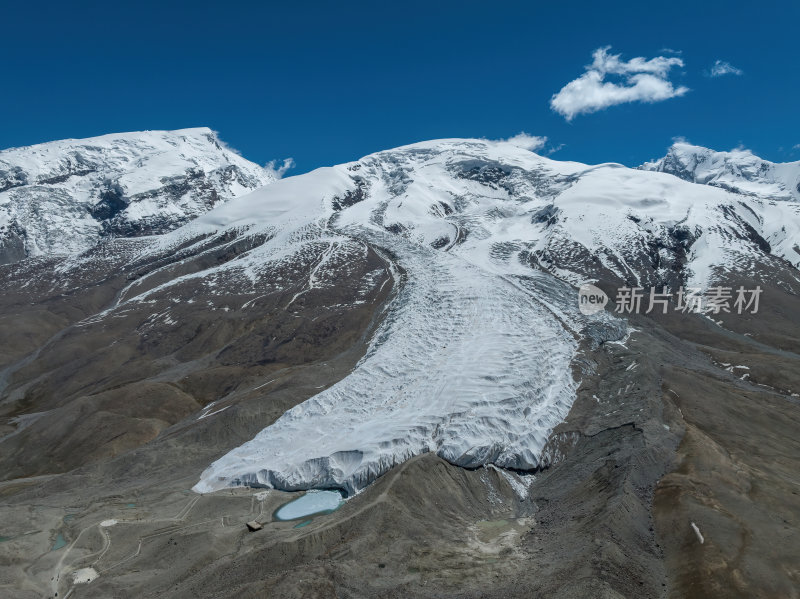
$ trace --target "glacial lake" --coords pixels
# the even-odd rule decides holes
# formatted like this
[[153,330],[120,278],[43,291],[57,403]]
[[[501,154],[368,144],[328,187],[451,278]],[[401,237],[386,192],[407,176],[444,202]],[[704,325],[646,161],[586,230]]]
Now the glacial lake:
[[57,536],[54,544],[51,550],[54,551],[63,548],[67,543],[65,538],[62,533],[59,532]]
[[311,490],[304,495],[283,505],[274,512],[274,519],[282,521],[287,521],[305,518],[309,516],[331,513],[340,507],[344,502],[341,494],[336,491],[321,491]]

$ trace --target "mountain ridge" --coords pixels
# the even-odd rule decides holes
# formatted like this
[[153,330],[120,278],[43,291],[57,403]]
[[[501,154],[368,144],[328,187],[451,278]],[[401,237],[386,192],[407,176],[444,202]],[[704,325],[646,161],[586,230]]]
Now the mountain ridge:
[[747,195],[758,195],[768,199],[774,199],[788,201],[800,201],[800,161],[777,163],[763,159],[746,149],[736,149],[729,151],[719,151],[685,142],[676,142],[669,149],[666,155],[659,159],[641,164],[640,169],[669,173],[691,182],[716,186]]
[[246,160],[223,144],[211,129],[202,127],[169,131],[148,131],[111,134],[89,138],[61,140],[0,151],[0,262],[8,262],[28,256],[81,252],[102,238],[138,236],[162,233],[174,228],[218,204],[274,181],[276,177],[269,171]]

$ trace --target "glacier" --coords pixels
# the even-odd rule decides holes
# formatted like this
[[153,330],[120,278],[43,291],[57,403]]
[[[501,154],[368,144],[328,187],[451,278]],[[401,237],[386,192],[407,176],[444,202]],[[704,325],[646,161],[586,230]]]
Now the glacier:
[[[564,293],[564,285],[549,275],[534,272],[516,260],[498,260],[486,255],[490,239],[502,242],[502,230],[493,232],[492,211],[509,203],[508,194],[473,181],[465,181],[472,195],[455,197],[449,188],[449,167],[464,158],[464,145],[457,142],[449,152],[426,152],[424,146],[282,181],[198,219],[190,234],[195,236],[206,227],[268,227],[282,231],[268,243],[281,247],[299,231],[321,230],[364,242],[385,255],[396,279],[396,294],[365,355],[352,373],[335,385],[290,410],[254,438],[208,467],[194,490],[206,493],[235,483],[284,489],[338,488],[351,495],[398,463],[423,452],[434,452],[454,464],[470,467],[491,463],[503,467],[527,470],[540,466],[539,454],[551,429],[566,416],[576,392],[571,363],[577,348],[577,309],[568,314],[552,305],[578,305],[552,299],[553,294]],[[353,181],[370,185],[366,199],[335,212],[334,199],[353,192]],[[414,169],[415,177],[404,189],[393,188],[391,174],[398,168]],[[492,145],[467,146],[469,160],[485,155]],[[461,202],[462,223],[442,217]],[[456,243],[468,220],[473,240]],[[432,247],[447,237],[448,249]],[[524,161],[534,155],[514,149]],[[262,215],[261,223],[253,222],[252,214]]]
[[686,283],[706,288],[721,274],[759,260],[792,259],[791,234],[800,224],[796,204],[691,182],[670,174],[612,164],[589,165],[551,160],[509,143],[480,140],[436,140],[381,152],[353,162],[282,180],[211,211],[159,240],[159,250],[226,231],[266,235],[266,243],[218,269],[256,274],[266,264],[310,252],[316,256],[307,289],[336,282],[330,255],[345,248],[371,248],[383,256],[395,280],[394,293],[360,363],[338,383],[294,407],[249,441],[213,462],[193,489],[204,494],[236,484],[290,490],[334,488],[353,495],[394,466],[420,453],[433,452],[452,463],[470,468],[486,465],[529,471],[547,464],[543,451],[549,434],[566,416],[575,398],[574,359],[589,330],[605,341],[623,338],[627,329],[608,312],[589,316],[578,313],[575,286],[604,273],[623,283],[650,285],[677,271]]

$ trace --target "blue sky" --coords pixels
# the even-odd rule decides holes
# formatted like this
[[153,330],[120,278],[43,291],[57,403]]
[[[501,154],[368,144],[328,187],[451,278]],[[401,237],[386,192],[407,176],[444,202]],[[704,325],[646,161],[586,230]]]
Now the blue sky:
[[[632,165],[663,155],[675,136],[720,150],[742,145],[770,160],[800,160],[800,46],[798,42],[799,2],[562,2],[309,2],[273,3],[135,2],[13,3],[3,0],[4,30],[0,40],[4,68],[0,90],[0,147],[6,148],[69,137],[84,137],[119,131],[210,126],[233,147],[257,163],[293,156],[297,172],[356,159],[371,152],[426,139],[449,137],[505,138],[521,131],[549,138],[553,157],[593,163],[611,161]],[[658,76],[681,94],[655,103],[631,102],[566,119],[551,108],[550,101],[565,85],[584,74],[595,50],[608,46],[624,65],[634,57],[676,59]],[[717,59],[742,72],[709,78],[707,74]],[[617,70],[601,82],[631,86],[630,74]]]

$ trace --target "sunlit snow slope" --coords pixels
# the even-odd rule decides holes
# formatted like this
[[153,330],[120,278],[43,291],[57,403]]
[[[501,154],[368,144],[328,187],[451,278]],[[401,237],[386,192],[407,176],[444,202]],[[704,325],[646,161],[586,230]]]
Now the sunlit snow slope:
[[355,492],[394,465],[422,452],[435,452],[452,463],[468,466],[488,464],[529,470],[542,464],[542,449],[552,428],[566,416],[575,394],[572,363],[580,341],[590,336],[616,340],[625,332],[619,322],[603,313],[589,318],[577,314],[573,284],[590,277],[644,284],[687,282],[707,285],[724,270],[775,258],[764,238],[798,224],[796,213],[787,212],[780,223],[770,216],[768,202],[660,173],[625,168],[615,164],[591,166],[549,160],[508,143],[479,140],[441,140],[370,155],[360,161],[283,180],[212,211],[162,239],[162,246],[178,245],[199,235],[222,235],[224,231],[267,237],[265,244],[220,268],[256,276],[269,262],[291,260],[301,247],[317,257],[306,288],[291,299],[290,304],[320,285],[334,284],[343,249],[365,245],[381,253],[394,270],[396,292],[364,358],[347,378],[289,411],[249,442],[229,452],[205,471],[194,490],[205,493],[237,483],[286,489],[335,488]]
[[221,203],[265,185],[276,179],[271,172],[248,161],[221,144],[214,132],[206,127],[173,131],[152,131],[112,134],[80,140],[64,140],[0,151],[0,263],[12,262],[30,256],[45,254],[68,254],[85,250],[103,237],[144,235],[169,231]]
[[775,163],[762,159],[746,149],[737,149],[727,152],[721,152],[683,142],[676,142],[669,150],[666,156],[658,160],[641,165],[641,169],[670,173],[685,180],[777,200],[800,200],[800,161],[785,163]]

